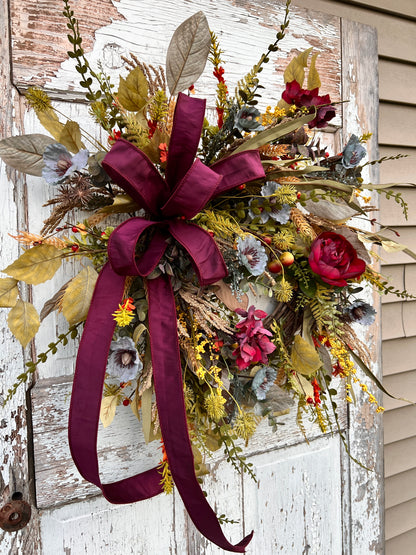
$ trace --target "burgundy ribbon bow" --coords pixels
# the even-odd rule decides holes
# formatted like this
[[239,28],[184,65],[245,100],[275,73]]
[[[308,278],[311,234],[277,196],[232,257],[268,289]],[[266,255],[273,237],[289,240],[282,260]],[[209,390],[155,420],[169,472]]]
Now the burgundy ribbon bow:
[[[200,212],[208,201],[220,193],[248,181],[265,177],[258,151],[247,151],[227,157],[209,168],[195,158],[205,113],[205,101],[180,94],[177,103],[169,150],[165,181],[144,153],[125,140],[118,140],[104,159],[103,166],[112,179],[152,216],[152,220],[134,217],[119,225],[111,234],[108,245],[109,261],[101,271],[97,281],[79,349],[72,393],[69,423],[69,441],[73,459],[82,476],[100,488],[107,499],[113,503],[130,503],[151,497],[162,492],[160,471],[158,467],[114,483],[102,484],[100,480],[96,445],[102,392],[108,356],[116,322],[112,315],[122,300],[126,277],[137,275],[146,277],[155,269],[167,247],[166,239],[171,235],[188,252],[201,285],[212,284],[227,275],[227,269],[213,238],[200,227],[183,219],[190,219]],[[172,476],[190,517],[203,535],[223,549],[234,552],[244,552],[253,532],[235,546],[229,543],[223,534],[215,513],[206,500],[195,475],[193,455],[187,429],[187,422],[183,396],[180,354],[177,333],[175,300],[169,276],[163,275],[147,281],[149,330],[154,382],[161,431]],[[138,259],[135,252],[136,244],[143,232],[151,227],[155,229],[146,251]]]

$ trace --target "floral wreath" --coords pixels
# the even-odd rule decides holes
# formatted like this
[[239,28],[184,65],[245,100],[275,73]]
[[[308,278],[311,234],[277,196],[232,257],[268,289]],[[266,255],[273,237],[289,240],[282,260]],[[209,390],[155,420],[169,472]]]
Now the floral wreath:
[[[371,135],[351,136],[341,153],[330,154],[312,130],[325,128],[337,112],[328,94],[321,95],[316,59],[310,49],[291,59],[284,73],[285,89],[278,104],[261,112],[257,107],[261,88],[259,74],[284,36],[289,23],[289,3],[275,41],[230,95],[219,43],[201,11],[185,21],[173,34],[164,69],[140,62],[134,55],[123,59],[129,71],[116,92],[107,75],[93,71],[85,57],[77,22],[68,0],[63,0],[73,57],[95,121],[107,132],[110,148],[104,147],[70,118],[63,124],[47,93],[31,87],[25,97],[50,135],[32,134],[0,140],[0,155],[5,163],[25,173],[43,177],[57,192],[46,204],[52,211],[39,235],[23,231],[13,237],[28,248],[3,271],[8,277],[0,279],[0,306],[10,309],[7,325],[24,348],[35,336],[42,320],[55,310],[63,313],[69,329],[49,344],[49,349],[29,363],[7,395],[6,403],[43,361],[83,330],[76,364],[69,423],[69,438],[72,457],[82,476],[99,487],[111,503],[127,503],[170,492],[175,484],[195,525],[204,536],[225,550],[243,553],[253,533],[234,546],[224,537],[220,524],[228,519],[213,512],[200,486],[200,476],[208,472],[209,453],[221,448],[235,469],[255,476],[251,464],[245,460],[240,440],[247,444],[263,417],[275,428],[279,415],[271,399],[272,391],[282,387],[298,401],[297,423],[304,434],[303,417],[314,420],[323,432],[337,430],[348,452],[348,445],[340,428],[335,401],[352,402],[354,386],[364,390],[377,413],[384,410],[362,379],[362,374],[387,393],[370,368],[370,353],[354,332],[354,324],[369,325],[375,321],[375,309],[360,297],[365,282],[379,292],[411,297],[406,291],[395,291],[372,265],[368,244],[404,249],[379,233],[356,227],[355,215],[375,225],[370,203],[372,190],[394,199],[408,213],[400,194],[383,185],[364,184],[361,174],[367,163],[365,144]],[[159,466],[127,479],[106,485],[100,482],[96,444],[99,417],[104,427],[110,425],[117,410],[131,410],[142,422],[145,441],[161,440],[162,456]],[[19,282],[35,285],[52,279],[62,262],[77,256],[89,262],[47,301],[40,314],[20,293]],[[216,122],[205,119],[205,101],[191,95],[208,59],[217,80]]]

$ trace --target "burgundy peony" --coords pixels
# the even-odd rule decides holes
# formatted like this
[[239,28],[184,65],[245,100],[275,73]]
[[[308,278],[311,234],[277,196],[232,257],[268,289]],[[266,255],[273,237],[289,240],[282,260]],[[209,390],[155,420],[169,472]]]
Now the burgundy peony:
[[357,252],[348,240],[341,235],[331,232],[323,232],[312,242],[309,258],[309,263],[311,268],[314,273],[320,276],[323,281],[331,285],[342,287],[347,285],[347,279],[359,277],[365,270],[366,265],[363,260],[357,257]]
[[289,104],[293,104],[300,108],[304,106],[309,108],[313,106],[317,107],[316,117],[308,124],[311,129],[315,127],[320,128],[325,127],[330,120],[336,115],[334,106],[331,103],[330,95],[319,96],[319,87],[311,90],[302,89],[297,81],[293,80],[292,82],[286,84],[286,89],[282,94],[283,100]]

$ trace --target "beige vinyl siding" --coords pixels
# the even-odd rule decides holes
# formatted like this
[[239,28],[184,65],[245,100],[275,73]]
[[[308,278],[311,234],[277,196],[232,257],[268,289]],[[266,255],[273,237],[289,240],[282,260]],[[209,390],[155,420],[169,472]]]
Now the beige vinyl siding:
[[[295,0],[296,5],[309,9],[329,13],[371,25],[378,29],[380,115],[379,120],[379,137],[380,157],[401,153],[409,156],[405,159],[383,163],[380,168],[380,181],[386,183],[416,183],[416,0],[373,0],[357,1]],[[385,555],[414,555],[416,540],[416,408],[403,401],[397,401],[385,396],[384,403],[386,410],[384,416],[385,444]],[[384,382],[386,388],[400,397],[416,401],[416,300],[404,300],[389,294],[382,299],[382,347]],[[403,216],[399,205],[381,198],[380,209],[380,219],[384,225],[392,226],[400,235],[397,239],[416,252],[416,189],[404,185],[397,189],[409,205],[408,221]],[[382,254],[381,272],[390,278],[396,288],[416,295],[416,261],[402,253]]]

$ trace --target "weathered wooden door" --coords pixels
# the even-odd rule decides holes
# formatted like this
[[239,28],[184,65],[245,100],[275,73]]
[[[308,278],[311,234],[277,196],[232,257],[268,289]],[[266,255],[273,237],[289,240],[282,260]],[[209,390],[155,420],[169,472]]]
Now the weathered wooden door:
[[[343,419],[353,455],[376,471],[368,472],[349,460],[338,434],[324,436],[311,425],[307,430],[309,445],[297,429],[294,409],[281,417],[275,434],[265,424],[246,451],[257,472],[258,483],[236,476],[219,455],[212,463],[214,477],[206,480],[204,487],[215,510],[240,523],[225,525],[225,533],[233,542],[254,528],[255,534],[247,552],[254,555],[322,555],[382,553],[381,425],[360,401]],[[68,348],[47,359],[27,394],[21,389],[1,413],[0,491],[4,502],[21,497],[32,505],[32,516],[27,526],[18,532],[0,532],[0,553],[60,555],[132,553],[141,554],[213,554],[222,551],[201,538],[187,517],[179,497],[175,493],[128,506],[110,506],[95,487],[82,481],[70,458],[66,431],[74,352]],[[202,9],[220,40],[225,57],[228,84],[235,84],[253,65],[274,36],[283,17],[283,2],[219,0],[136,1],[122,0],[72,0],[92,67],[101,61],[107,72],[116,76],[122,65],[121,56],[132,52],[146,63],[163,64],[170,35],[185,18]],[[29,85],[45,86],[61,111],[76,119],[88,116],[72,61],[67,57],[66,29],[60,0],[0,0],[0,138],[18,132],[42,132],[34,115],[26,110],[23,94]],[[275,93],[266,103],[276,102],[283,87],[282,75],[289,56],[311,46],[321,52],[319,64],[323,91],[330,93],[333,100],[349,100],[339,105],[338,116],[326,137],[335,153],[353,131],[374,131],[371,156],[376,158],[377,102],[376,35],[371,28],[293,6],[289,34],[261,77]],[[1,268],[5,267],[17,253],[18,245],[8,234],[24,228],[37,233],[48,212],[42,205],[50,196],[41,178],[24,177],[0,164],[1,209],[0,232]],[[105,481],[123,477],[152,466],[161,458],[158,450],[144,444],[136,419],[126,411],[100,438],[101,467]],[[21,372],[24,362],[44,350],[61,325],[59,316],[51,315],[44,323],[37,343],[23,353],[6,329],[4,310],[1,316],[0,388],[3,395]],[[198,84],[196,94],[206,96],[212,108],[215,84],[208,68]],[[39,307],[54,292],[49,282],[36,288],[34,302]],[[373,328],[366,339],[374,351],[375,371],[379,367],[377,327]],[[282,395],[281,410],[292,408],[291,400]]]

